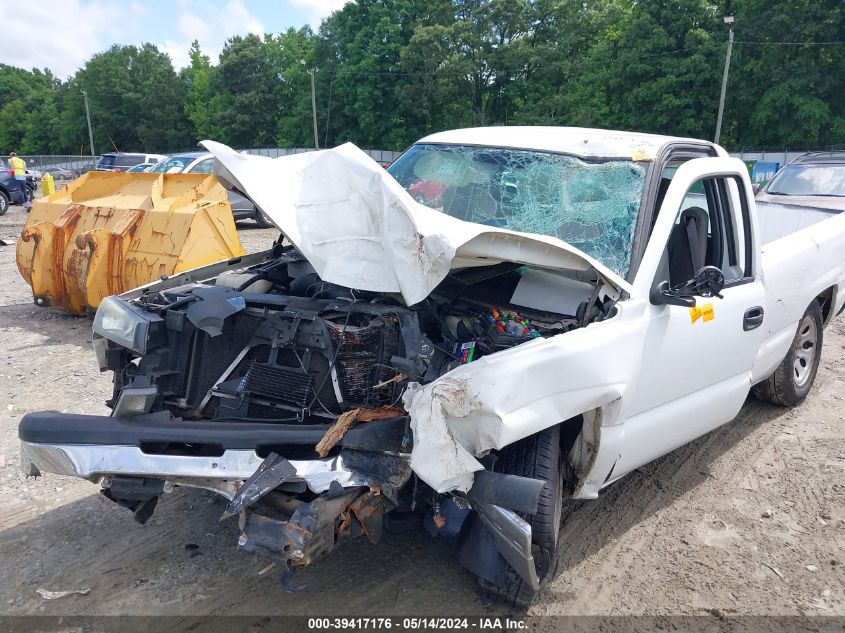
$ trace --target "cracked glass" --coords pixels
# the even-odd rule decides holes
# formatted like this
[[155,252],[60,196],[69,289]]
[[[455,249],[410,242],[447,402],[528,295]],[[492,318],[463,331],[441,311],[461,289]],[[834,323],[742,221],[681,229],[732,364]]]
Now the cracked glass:
[[624,277],[630,264],[633,237],[646,169],[642,163],[615,159],[586,161],[573,156],[526,150],[428,144],[417,144],[401,156],[388,170],[417,202],[462,220],[519,231],[556,237],[578,248]]

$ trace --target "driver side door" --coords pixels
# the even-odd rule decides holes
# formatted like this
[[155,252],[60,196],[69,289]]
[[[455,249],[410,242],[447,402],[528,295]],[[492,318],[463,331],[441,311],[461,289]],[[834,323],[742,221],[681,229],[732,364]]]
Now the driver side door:
[[[760,279],[754,225],[749,215],[753,202],[746,166],[736,158],[694,158],[679,167],[668,188],[634,285],[644,294],[653,296],[645,311],[646,324],[643,360],[638,380],[626,404],[625,448],[614,472],[614,479],[676,448],[736,417],[750,389],[750,372],[763,336],[764,289]],[[669,305],[654,296],[653,289],[664,282],[679,288],[704,260],[703,264],[718,267],[726,278],[720,297],[694,296],[695,306]],[[685,230],[681,220],[692,213],[706,226],[706,247],[697,246],[685,254],[698,252],[698,262],[685,261],[672,246],[695,238]]]

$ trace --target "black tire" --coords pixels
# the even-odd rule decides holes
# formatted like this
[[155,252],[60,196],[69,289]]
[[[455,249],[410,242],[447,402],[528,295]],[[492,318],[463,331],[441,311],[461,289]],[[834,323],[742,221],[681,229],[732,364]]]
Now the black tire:
[[10,204],[9,197],[4,191],[0,191],[0,216],[5,215],[9,208]]
[[25,202],[29,203],[33,201],[35,197],[34,189],[32,189],[27,186],[25,189],[26,194],[26,198]]
[[823,320],[820,306],[817,301],[813,301],[800,320],[796,333],[787,355],[772,375],[752,388],[754,396],[763,401],[782,406],[792,407],[801,403],[806,397],[811,389],[817,373],[821,355],[823,339]]
[[264,228],[270,228],[275,226],[273,222],[260,210],[256,209],[255,220],[259,227]]
[[[546,482],[541,495],[536,514],[532,515],[520,514],[532,527],[533,554],[542,589],[554,575],[558,561],[558,539],[560,530],[564,487],[562,458],[560,444],[560,426],[555,426],[518,442],[504,449],[495,464],[495,471],[541,479]],[[507,565],[503,581],[497,585],[479,578],[480,585],[499,600],[521,608],[527,608],[539,592],[532,589],[511,566]]]

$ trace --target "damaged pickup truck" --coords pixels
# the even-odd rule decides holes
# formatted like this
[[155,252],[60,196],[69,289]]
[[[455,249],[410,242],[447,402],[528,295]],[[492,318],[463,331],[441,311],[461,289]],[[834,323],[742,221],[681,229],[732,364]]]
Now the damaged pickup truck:
[[845,215],[803,216],[796,209],[757,211],[745,165],[709,142],[632,133],[560,128],[481,128],[438,133],[415,144],[385,171],[352,145],[275,159],[242,155],[216,142],[203,143],[216,157],[215,173],[224,184],[249,196],[283,233],[271,250],[194,270],[101,302],[94,321],[94,345],[101,369],[115,372],[110,417],[42,412],[25,415],[19,428],[25,472],[75,475],[101,484],[105,496],[147,521],[160,497],[180,485],[208,489],[227,497],[226,515],[239,522],[241,548],[284,562],[285,578],[350,537],[379,541],[382,530],[417,525],[456,542],[456,557],[499,599],[527,605],[555,573],[563,502],[590,498],[627,473],[735,418],[749,393],[786,407],[801,403],[812,386],[820,358],[823,330],[845,303]]

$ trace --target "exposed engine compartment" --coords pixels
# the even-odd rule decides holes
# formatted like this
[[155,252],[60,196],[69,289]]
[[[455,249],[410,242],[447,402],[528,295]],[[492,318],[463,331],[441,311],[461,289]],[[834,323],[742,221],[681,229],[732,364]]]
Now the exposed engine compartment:
[[573,280],[585,297],[571,315],[510,303],[528,267],[510,263],[454,270],[426,300],[408,308],[398,296],[354,290],[322,281],[295,248],[276,245],[272,259],[241,271],[227,272],[205,283],[193,283],[144,293],[132,302],[135,307],[158,317],[151,325],[146,352],[141,356],[121,347],[110,348],[106,367],[115,371],[115,391],[109,403],[114,408],[124,386],[156,388],[152,411],[166,410],[181,418],[253,422],[328,423],[350,409],[397,406],[408,382],[429,383],[461,364],[540,338],[563,333],[608,317],[615,301],[603,293],[601,279]]

